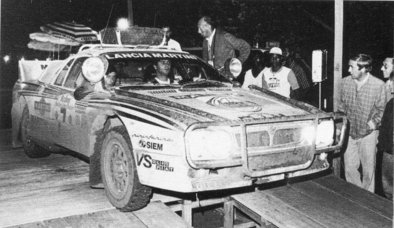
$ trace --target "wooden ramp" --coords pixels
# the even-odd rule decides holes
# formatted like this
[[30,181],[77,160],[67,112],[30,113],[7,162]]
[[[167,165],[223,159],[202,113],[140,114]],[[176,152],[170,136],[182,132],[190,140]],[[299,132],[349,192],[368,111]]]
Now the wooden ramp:
[[151,203],[146,207],[140,210],[133,212],[121,212],[115,209],[102,211],[91,213],[60,218],[38,222],[15,226],[16,227],[24,228],[37,227],[81,227],[85,228],[108,227],[112,227],[121,228],[125,227],[142,228],[155,228],[159,227],[166,228],[189,227],[183,219],[177,215],[169,208],[161,202],[156,201]]
[[189,227],[182,219],[163,203],[179,200],[178,198],[154,194],[150,204],[141,210],[135,212],[123,213],[115,209],[108,201],[104,189],[90,189],[88,182],[89,165],[75,157],[53,154],[46,158],[34,159],[27,158],[22,149],[11,149],[10,131],[0,130],[0,227],[127,227]]
[[241,194],[232,196],[230,201],[225,205],[226,212],[225,219],[225,227],[233,227],[233,213],[234,207],[251,217],[254,221],[262,226],[275,227],[353,227],[357,228],[362,227],[375,228],[392,227],[393,213],[393,206],[392,202],[375,194],[366,191],[332,175],[316,179],[284,186],[267,190]]

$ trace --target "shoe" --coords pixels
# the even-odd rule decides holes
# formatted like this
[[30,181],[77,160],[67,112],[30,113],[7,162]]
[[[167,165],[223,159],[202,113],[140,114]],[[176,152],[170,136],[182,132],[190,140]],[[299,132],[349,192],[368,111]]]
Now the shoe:
[[99,184],[91,185],[89,186],[93,189],[104,189],[104,187],[103,183],[97,183]]

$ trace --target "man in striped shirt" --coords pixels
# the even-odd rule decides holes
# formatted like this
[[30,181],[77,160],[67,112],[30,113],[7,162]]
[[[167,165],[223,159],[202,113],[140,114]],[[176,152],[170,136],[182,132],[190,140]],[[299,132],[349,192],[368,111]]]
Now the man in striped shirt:
[[311,85],[305,72],[300,65],[297,64],[295,60],[295,54],[293,50],[289,48],[285,48],[285,53],[286,51],[285,58],[285,66],[291,69],[294,73],[297,80],[299,86],[298,93],[298,100],[304,101],[304,102],[308,100],[308,99],[307,95]]
[[350,128],[348,144],[344,155],[345,169],[345,176],[347,181],[374,193],[375,185],[376,146],[377,142],[378,130],[384,111],[386,100],[386,95],[384,82],[370,74],[372,67],[372,58],[368,55],[362,54],[352,57],[349,61],[349,68],[348,70],[351,75],[342,79],[338,104],[338,110],[345,113],[350,123]]

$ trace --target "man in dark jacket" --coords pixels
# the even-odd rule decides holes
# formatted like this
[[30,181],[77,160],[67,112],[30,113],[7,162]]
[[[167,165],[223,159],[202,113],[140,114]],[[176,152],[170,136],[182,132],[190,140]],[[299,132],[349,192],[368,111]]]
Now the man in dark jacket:
[[[243,63],[248,57],[250,53],[250,46],[245,40],[237,38],[231,34],[224,31],[216,27],[214,22],[211,17],[207,16],[203,16],[198,22],[198,33],[202,35],[204,39],[203,46],[203,59],[220,71],[222,72],[224,70],[224,66],[227,59],[236,57]],[[239,56],[236,56],[235,50],[239,51]]]
[[382,119],[378,140],[378,147],[379,151],[383,152],[382,157],[382,180],[383,190],[385,195],[388,199],[392,200],[393,190],[393,99],[392,97],[386,105],[384,113]]

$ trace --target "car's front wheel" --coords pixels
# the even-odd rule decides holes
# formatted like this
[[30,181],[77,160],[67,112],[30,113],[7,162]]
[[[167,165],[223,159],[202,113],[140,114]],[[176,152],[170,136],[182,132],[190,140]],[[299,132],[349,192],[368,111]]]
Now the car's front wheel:
[[40,158],[49,156],[51,153],[47,150],[38,145],[34,142],[33,142],[31,138],[28,134],[28,130],[30,119],[29,111],[27,107],[25,107],[23,111],[21,122],[21,140],[23,144],[24,151],[27,156],[31,158]]
[[102,143],[101,152],[101,172],[106,193],[107,196],[112,205],[123,211],[130,211],[137,210],[147,205],[149,202],[151,194],[151,188],[141,184],[138,177],[135,159],[132,152],[132,147],[126,129],[122,126],[118,126],[110,129],[107,132]]

